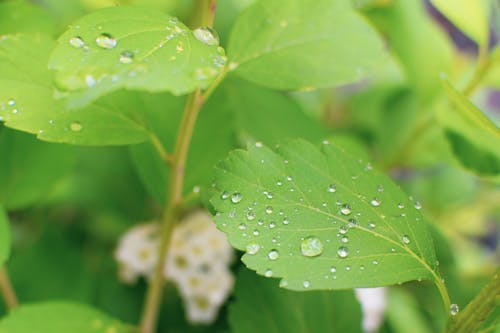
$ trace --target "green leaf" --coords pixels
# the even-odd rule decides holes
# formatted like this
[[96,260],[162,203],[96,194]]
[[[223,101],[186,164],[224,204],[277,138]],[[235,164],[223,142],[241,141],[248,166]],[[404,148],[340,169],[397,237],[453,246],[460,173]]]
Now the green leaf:
[[0,40],[0,118],[6,122],[6,126],[35,134],[42,140],[83,145],[111,145],[137,143],[147,141],[153,136],[157,118],[167,116],[178,104],[177,99],[167,93],[159,94],[119,91],[100,99],[91,105],[78,110],[65,110],[64,101],[54,98],[55,91],[52,85],[53,75],[46,67],[49,55],[55,44],[51,38],[41,35],[17,35],[15,36],[6,36]]
[[310,0],[288,0],[285,6],[280,0],[261,0],[252,5],[240,15],[235,24],[229,40],[228,54],[232,63],[230,68],[237,66],[236,73],[247,80],[266,86],[279,89],[306,89],[339,85],[360,80],[383,59],[384,52],[382,43],[375,32],[352,9],[348,1]]
[[6,209],[18,209],[29,206],[40,200],[54,188],[59,180],[67,173],[73,165],[74,157],[74,151],[69,147],[41,142],[36,140],[33,136],[3,128],[0,132],[0,154],[1,158],[0,169],[0,203],[4,205]]
[[434,332],[426,321],[424,316],[418,307],[416,300],[406,291],[397,289],[390,289],[388,295],[387,317],[388,323],[395,333],[430,333]]
[[324,332],[339,333],[344,332],[361,333],[361,313],[359,304],[355,299],[352,291],[338,291],[333,293],[326,291],[317,291],[306,293],[298,293],[280,289],[274,281],[256,276],[246,269],[242,269],[239,273],[235,290],[235,302],[230,305],[229,312],[229,322],[233,333],[274,332],[300,333],[309,332]]
[[226,233],[231,244],[238,249],[247,251],[242,260],[247,266],[261,274],[283,278],[282,285],[294,290],[317,289],[339,289],[387,285],[422,278],[436,278],[434,246],[418,208],[388,177],[373,169],[370,164],[353,156],[348,152],[332,144],[323,144],[321,149],[303,140],[284,141],[275,152],[258,145],[235,151],[216,168],[216,189],[219,193],[211,198],[217,212],[216,219],[217,226]]
[[450,40],[440,28],[428,15],[422,1],[393,0],[389,5],[364,12],[366,15],[388,40],[388,45],[399,61],[408,81],[414,89],[420,100],[424,102],[429,102],[440,92],[439,72],[450,72],[453,61],[453,48]]
[[87,104],[98,97],[121,88],[144,90],[152,92],[168,91],[176,95],[188,93],[200,87],[205,88],[219,72],[224,63],[224,50],[218,46],[218,40],[208,30],[205,34],[205,42],[198,39],[193,32],[175,18],[152,9],[122,6],[103,9],[92,13],[78,20],[61,36],[49,62],[49,67],[57,71],[56,80],[61,89],[73,92],[68,102],[68,106],[75,107]]
[[4,319],[0,323],[0,333],[24,333],[28,332],[47,333],[66,333],[70,332],[87,333],[106,333],[110,332],[123,333],[131,333],[135,331],[131,326],[123,324],[105,314],[86,305],[67,302],[45,302],[21,306],[13,311]]
[[488,43],[489,35],[489,18],[491,14],[491,0],[477,0],[473,1],[467,0],[458,0],[454,1],[440,0],[431,0],[432,4],[469,37],[474,40],[480,45],[484,45]]
[[48,12],[40,7],[24,1],[10,1],[6,2],[0,3],[0,35],[19,33],[36,33],[34,32],[44,33],[52,35],[55,33],[55,24],[53,19]]
[[488,176],[494,176],[500,174],[500,129],[490,120],[473,104],[462,94],[455,89],[444,77],[442,81],[452,105],[441,105],[437,110],[437,117],[451,146],[456,158],[460,161],[462,165],[478,174]]
[[10,252],[10,230],[9,221],[5,210],[0,204],[0,266],[1,268],[9,256]]

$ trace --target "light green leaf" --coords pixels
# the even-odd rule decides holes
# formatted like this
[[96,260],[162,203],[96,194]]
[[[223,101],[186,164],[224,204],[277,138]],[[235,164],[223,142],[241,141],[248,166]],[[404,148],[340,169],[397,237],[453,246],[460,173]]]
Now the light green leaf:
[[389,5],[365,11],[366,15],[386,37],[390,48],[399,61],[404,72],[409,82],[422,102],[430,102],[440,91],[439,73],[443,72],[447,73],[451,71],[451,66],[453,62],[453,47],[448,37],[440,27],[428,15],[422,1],[394,0]]
[[281,144],[276,153],[259,145],[232,152],[216,169],[216,189],[218,193],[212,197],[218,227],[226,233],[231,244],[238,249],[247,251],[242,260],[246,265],[260,274],[282,277],[282,286],[295,290],[318,289],[339,289],[387,285],[422,278],[436,278],[434,245],[418,209],[419,205],[411,201],[387,176],[373,169],[370,164],[353,156],[348,152],[332,144],[323,144],[321,149],[303,140],[294,140]]
[[235,294],[235,302],[229,306],[229,322],[233,333],[275,332],[300,333],[308,332],[351,333],[361,333],[361,312],[359,304],[355,299],[352,291],[340,291],[336,292],[320,291],[305,293],[292,292],[278,288],[276,281],[263,278],[256,276],[246,269],[242,269],[238,275]]
[[6,2],[0,3],[0,35],[18,33],[30,33],[39,32],[53,35],[55,31],[55,22],[48,12],[40,7],[32,4],[26,1],[8,1]]
[[7,214],[4,208],[0,204],[0,266],[1,268],[9,256],[10,252],[10,228],[8,219]]
[[67,302],[47,302],[28,305],[24,305],[11,312],[6,318],[0,321],[0,333],[25,333],[29,332],[46,333],[66,333],[70,332],[85,333],[106,333],[110,332],[123,333],[131,333],[135,331],[131,326],[123,324],[105,314],[86,305]]
[[0,154],[1,158],[0,167],[0,204],[4,205],[6,209],[19,209],[30,205],[40,200],[51,191],[60,179],[67,174],[73,164],[74,158],[74,152],[70,147],[37,141],[33,136],[23,133],[4,128],[0,128]]
[[310,0],[291,0],[284,3],[278,0],[261,0],[252,5],[242,13],[236,22],[230,37],[228,52],[233,68],[237,66],[236,73],[248,80],[268,87],[280,89],[300,89],[326,87],[358,81],[384,58],[383,44],[375,32],[352,9],[348,1]]
[[156,118],[169,113],[177,105],[176,98],[167,93],[159,94],[119,91],[100,99],[92,104],[81,109],[65,110],[64,101],[54,98],[55,92],[52,85],[53,75],[46,67],[49,55],[55,44],[51,38],[41,35],[17,35],[15,36],[6,36],[0,40],[0,120],[3,119],[8,127],[36,134],[42,140],[83,145],[111,145],[137,143],[149,140],[154,134],[154,126],[157,122]]
[[451,146],[456,158],[467,168],[481,175],[492,176],[500,174],[500,129],[494,124],[473,104],[462,94],[459,92],[444,78],[442,81],[452,105],[441,105],[437,110],[437,117]]
[[457,0],[453,1],[441,0],[431,0],[432,4],[469,37],[481,45],[488,43],[489,33],[489,20],[491,13],[491,0]]
[[208,30],[201,33],[202,39],[175,18],[152,9],[125,6],[106,8],[92,13],[76,21],[58,40],[58,44],[49,61],[49,67],[57,71],[56,80],[61,89],[73,92],[67,104],[73,107],[87,104],[98,97],[121,88],[144,90],[152,92],[168,91],[176,95],[189,93],[199,87],[206,87],[219,72],[224,63],[224,50],[218,46],[218,38]]

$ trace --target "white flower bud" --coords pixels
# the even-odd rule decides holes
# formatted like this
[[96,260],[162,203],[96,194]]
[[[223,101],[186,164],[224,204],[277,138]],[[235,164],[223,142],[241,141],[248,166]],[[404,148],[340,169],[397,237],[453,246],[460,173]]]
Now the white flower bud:
[[387,289],[384,287],[380,287],[378,288],[369,288],[355,289],[355,293],[357,298],[361,305],[362,309],[363,317],[362,326],[365,332],[370,333],[376,332],[379,328],[383,321],[386,308],[387,298],[386,300]]

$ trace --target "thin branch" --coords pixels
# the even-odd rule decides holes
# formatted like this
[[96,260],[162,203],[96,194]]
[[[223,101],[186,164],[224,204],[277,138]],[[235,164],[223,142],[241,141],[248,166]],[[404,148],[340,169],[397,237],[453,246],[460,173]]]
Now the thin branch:
[[10,311],[14,309],[19,305],[17,297],[13,288],[7,271],[5,267],[0,267],[0,292],[7,308]]

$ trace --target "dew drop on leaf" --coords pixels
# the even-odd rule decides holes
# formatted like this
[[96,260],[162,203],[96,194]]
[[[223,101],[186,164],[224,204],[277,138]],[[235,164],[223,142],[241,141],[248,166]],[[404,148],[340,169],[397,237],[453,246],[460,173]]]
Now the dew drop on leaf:
[[457,315],[459,312],[459,306],[456,304],[451,304],[450,307],[450,314],[453,316]]
[[209,27],[199,27],[193,31],[193,36],[194,34],[195,38],[204,43],[211,46],[215,46],[219,45],[219,38],[215,30],[214,30]]
[[9,99],[7,103],[9,107],[10,106],[14,106],[16,105],[16,101],[13,99]]
[[271,260],[277,260],[279,257],[279,252],[276,250],[274,249],[270,251],[269,250],[268,257]]
[[272,277],[273,275],[273,273],[271,269],[267,269],[264,274],[265,277]]
[[255,255],[260,249],[260,245],[258,243],[252,242],[253,243],[249,243],[246,247],[246,252],[251,255]]
[[411,242],[409,236],[405,235],[403,235],[402,238],[402,242],[405,244],[409,244]]
[[337,192],[336,191],[336,185],[334,184],[332,184],[328,186],[327,191],[331,193]]
[[335,268],[337,267],[334,266],[330,267],[330,271],[331,273],[335,273],[337,269]]
[[348,237],[346,236],[345,236],[341,238],[341,242],[344,243],[348,243],[349,241]]
[[85,44],[84,40],[79,36],[77,36],[69,39],[69,44],[75,48],[79,49],[80,48],[81,48],[86,45]]
[[231,202],[236,204],[240,202],[241,201],[243,197],[241,193],[237,192],[234,192],[231,197]]
[[238,229],[241,230],[246,230],[247,226],[246,228],[246,224],[242,223],[240,225],[239,223]]
[[96,44],[100,47],[106,49],[112,49],[116,47],[117,43],[116,39],[111,35],[107,33],[103,33],[96,38]]
[[133,63],[134,54],[132,52],[128,51],[123,51],[120,55],[119,61],[123,64],[128,64]]
[[352,211],[350,206],[347,204],[346,204],[341,207],[340,212],[341,214],[346,216],[351,214]]
[[373,198],[370,203],[371,203],[372,206],[376,207],[380,206],[381,202],[378,198]]
[[248,221],[250,221],[254,220],[256,216],[255,212],[249,210],[246,214],[246,217]]
[[223,193],[222,191],[221,198],[221,199],[225,200],[225,199],[229,198],[230,194],[226,191],[224,191]]
[[266,213],[268,214],[272,214],[273,212],[273,207],[271,206],[267,206],[266,209]]
[[337,253],[340,258],[346,258],[349,254],[348,248],[344,246],[342,246],[338,248]]
[[313,257],[321,255],[323,251],[323,245],[319,238],[311,236],[304,239],[301,243],[301,254],[307,257]]
[[306,280],[304,281],[303,282],[303,287],[305,288],[309,288],[310,286],[310,281]]
[[422,207],[421,203],[417,201],[416,200],[414,207],[418,210],[420,210]]
[[70,130],[74,132],[80,132],[83,128],[84,127],[80,124],[82,123],[76,122],[72,122],[70,125]]
[[339,227],[339,233],[342,234],[346,234],[348,231],[348,227],[345,225],[343,225]]

